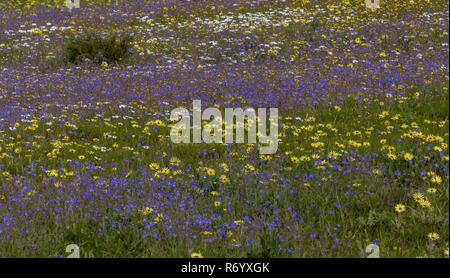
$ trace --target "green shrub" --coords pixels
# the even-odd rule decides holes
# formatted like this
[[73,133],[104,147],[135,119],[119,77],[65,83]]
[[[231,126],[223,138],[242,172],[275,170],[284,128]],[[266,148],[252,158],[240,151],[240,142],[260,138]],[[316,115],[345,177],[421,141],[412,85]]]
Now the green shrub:
[[109,63],[119,62],[128,57],[130,53],[130,42],[132,41],[132,37],[127,35],[121,39],[119,39],[114,35],[104,38],[95,33],[89,33],[83,36],[73,38],[68,42],[63,51],[63,57],[68,61],[72,63],[79,63],[85,58],[97,63],[105,61]]

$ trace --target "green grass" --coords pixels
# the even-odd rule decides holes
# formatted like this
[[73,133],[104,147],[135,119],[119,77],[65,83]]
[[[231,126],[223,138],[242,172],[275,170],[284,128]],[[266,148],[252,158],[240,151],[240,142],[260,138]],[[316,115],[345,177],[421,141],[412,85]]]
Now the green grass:
[[[444,164],[444,160],[436,157],[425,163],[422,158],[431,154],[426,148],[439,143],[417,143],[415,139],[404,139],[398,143],[396,139],[409,132],[414,121],[424,135],[440,136],[448,145],[448,93],[435,93],[416,97],[411,94],[406,101],[393,100],[382,105],[378,102],[364,103],[349,100],[338,112],[335,108],[323,107],[304,114],[282,111],[282,140],[278,152],[266,161],[255,159],[259,154],[253,150],[247,155],[235,151],[249,146],[236,145],[232,146],[196,144],[174,145],[168,140],[169,129],[165,120],[159,128],[156,124],[140,125],[153,119],[143,117],[136,121],[114,119],[92,121],[73,118],[71,123],[76,125],[78,134],[64,137],[72,127],[54,123],[51,127],[39,121],[35,130],[28,130],[23,126],[0,144],[2,152],[14,151],[12,146],[22,148],[17,161],[7,157],[0,158],[9,173],[24,176],[30,161],[43,161],[36,168],[38,175],[35,179],[43,181],[43,188],[34,188],[45,199],[48,194],[64,193],[78,197],[77,184],[70,183],[59,189],[48,189],[55,182],[39,169],[56,169],[60,162],[85,156],[85,160],[100,166],[104,160],[118,163],[117,169],[105,168],[100,171],[89,169],[85,166],[78,167],[75,177],[120,176],[131,181],[140,179],[142,172],[129,169],[130,163],[148,170],[148,165],[156,161],[161,167],[168,166],[170,157],[179,157],[181,165],[170,170],[172,175],[176,169],[190,170],[184,175],[174,174],[173,178],[181,185],[195,176],[202,193],[196,192],[187,183],[182,194],[196,194],[196,209],[222,214],[215,225],[247,215],[271,221],[258,207],[268,209],[283,208],[283,204],[294,204],[303,211],[305,223],[291,226],[295,233],[277,228],[270,231],[264,226],[255,234],[249,247],[239,248],[230,246],[232,239],[243,244],[247,233],[239,228],[231,230],[232,235],[211,248],[201,236],[191,242],[173,239],[160,241],[142,238],[136,234],[142,229],[140,208],[120,216],[109,206],[107,197],[97,203],[96,209],[113,219],[134,225],[113,229],[101,221],[95,222],[83,217],[82,212],[89,209],[90,203],[80,203],[81,211],[61,220],[61,224],[51,223],[45,218],[34,218],[33,230],[26,236],[17,235],[14,239],[3,239],[1,255],[24,256],[47,256],[63,252],[64,246],[76,242],[81,248],[81,256],[112,257],[184,257],[195,251],[211,257],[268,257],[287,256],[286,252],[278,250],[276,238],[278,234],[284,235],[289,247],[302,250],[295,256],[330,256],[365,257],[364,248],[375,238],[379,243],[382,257],[442,256],[444,247],[440,241],[434,242],[427,238],[428,233],[436,231],[444,241],[448,236],[448,173],[436,172],[443,179],[441,184],[432,184],[429,178],[422,179],[419,172],[433,170],[432,163]],[[385,145],[394,146],[397,160],[390,160],[384,155],[368,158],[368,168],[348,174],[333,168],[319,169],[318,164],[320,160],[343,166],[341,159],[325,159],[326,155],[332,151],[339,153],[350,152],[346,142],[353,140],[362,144],[367,141],[371,146],[353,147],[360,154],[380,153],[382,139],[387,139]],[[223,206],[215,207],[210,197],[214,190],[222,196],[235,196],[227,201],[234,211],[223,211]],[[411,197],[420,188],[433,206],[427,209],[423,208]],[[42,136],[38,147],[20,147],[20,137]],[[307,238],[301,243],[291,237],[296,234],[306,235],[319,231],[328,236],[318,240]],[[292,162],[290,157],[304,155],[310,157],[317,153],[321,158],[299,163]],[[217,172],[210,177],[197,168],[199,161]],[[352,246],[333,250],[334,237]],[[306,184],[299,177],[299,173],[314,173],[315,177]],[[391,133],[376,134],[375,130],[386,130],[386,119],[395,128]],[[23,242],[33,241],[33,237],[40,244],[37,250],[23,246]],[[285,207],[277,216],[289,223],[291,215]],[[401,157],[406,151],[415,155],[411,165]],[[318,135],[325,146],[317,148],[310,146]],[[393,208],[399,203],[407,205],[406,212],[398,213]],[[142,149],[137,143],[149,142],[156,151]],[[408,173],[409,182],[394,175],[395,171]],[[55,179],[63,182],[72,180],[72,176],[61,174]],[[223,184],[218,178],[222,174],[227,175],[231,183]],[[202,155],[198,151],[217,150],[217,155]],[[102,152],[92,147],[100,144],[112,151]],[[59,139],[61,143],[57,152],[48,159]],[[276,170],[277,174],[261,179],[271,169]],[[133,200],[133,191],[119,193]],[[361,160],[354,156],[354,166],[362,167]],[[226,163],[231,172],[224,172],[220,163]],[[105,119],[117,114],[117,111],[107,111]],[[428,187],[436,187],[437,193],[426,193]],[[380,119],[381,111],[388,111],[390,116]],[[286,179],[292,181],[288,189],[283,189]],[[289,117],[299,116],[307,121],[301,122]],[[353,117],[356,109],[362,111],[359,117]],[[302,130],[297,137],[293,133],[296,128]],[[1,192],[5,197],[8,205],[8,192]],[[246,206],[244,200],[251,200],[251,206]],[[335,214],[321,214],[335,209]],[[179,220],[189,215],[175,215]],[[7,177],[1,176],[0,181],[7,182]],[[391,120],[397,114],[401,115],[398,120]],[[137,189],[147,186],[136,183]],[[345,147],[336,146],[335,142],[342,143]],[[63,168],[71,170],[68,162]],[[98,177],[99,186],[105,186]],[[255,170],[245,168],[251,164]],[[337,209],[335,204],[340,204],[343,208]],[[117,138],[108,139],[108,134]],[[18,250],[17,244],[24,247]],[[374,132],[366,134],[371,128]]]

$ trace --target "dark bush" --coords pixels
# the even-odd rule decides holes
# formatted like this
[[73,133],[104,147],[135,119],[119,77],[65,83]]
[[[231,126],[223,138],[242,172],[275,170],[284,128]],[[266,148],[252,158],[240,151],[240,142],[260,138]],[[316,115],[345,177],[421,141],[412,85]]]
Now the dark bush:
[[114,35],[104,38],[95,33],[89,33],[83,36],[73,38],[68,42],[63,51],[63,57],[68,61],[72,63],[78,63],[84,59],[82,58],[87,58],[94,62],[99,63],[105,61],[109,63],[119,62],[128,57],[130,53],[130,42],[132,41],[132,37],[128,35],[120,39],[119,39]]

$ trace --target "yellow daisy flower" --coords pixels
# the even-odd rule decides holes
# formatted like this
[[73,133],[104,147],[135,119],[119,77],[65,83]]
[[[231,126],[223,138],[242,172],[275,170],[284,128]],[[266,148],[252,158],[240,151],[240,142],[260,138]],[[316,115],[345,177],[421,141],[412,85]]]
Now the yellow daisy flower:
[[191,258],[203,258],[202,254],[200,253],[192,253],[191,256]]
[[429,233],[428,235],[428,239],[429,238],[434,241],[439,239],[439,235],[436,233]]
[[406,210],[406,206],[402,204],[397,204],[395,207],[395,211],[399,213],[401,213],[405,211]]

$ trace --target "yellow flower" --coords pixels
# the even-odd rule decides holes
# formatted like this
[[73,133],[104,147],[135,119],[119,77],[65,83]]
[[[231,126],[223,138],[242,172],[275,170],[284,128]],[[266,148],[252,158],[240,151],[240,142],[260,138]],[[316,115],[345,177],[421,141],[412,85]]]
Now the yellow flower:
[[253,172],[255,169],[252,165],[248,164],[247,163],[245,167],[246,171],[248,171]]
[[305,156],[301,156],[300,159],[302,161],[308,161],[311,159],[309,157]]
[[440,184],[442,182],[442,178],[439,176],[435,175],[431,178],[431,182],[434,183]]
[[171,164],[177,166],[179,165],[181,161],[179,159],[175,157],[173,157],[170,161]]
[[158,170],[159,169],[159,165],[156,163],[152,163],[148,166],[153,170]]
[[238,226],[242,225],[242,224],[245,222],[241,220],[237,220],[233,222]]
[[432,204],[428,201],[421,201],[420,204],[423,208],[429,208],[431,205]]
[[414,193],[413,198],[414,198],[416,202],[422,202],[424,197],[423,194],[419,193]]
[[144,216],[149,214],[153,212],[153,209],[149,207],[147,207],[141,211],[141,214]]
[[405,211],[406,209],[405,205],[401,204],[397,204],[395,207],[395,211],[399,213],[401,213]]
[[430,239],[434,241],[439,239],[439,235],[436,233],[429,233],[428,236]]
[[220,178],[223,183],[228,183],[229,181],[229,180],[225,175],[221,175],[221,177]]
[[218,196],[221,194],[216,191],[212,191],[210,194],[214,196]]
[[51,176],[58,177],[58,175],[59,175],[57,170],[53,169],[53,171],[52,169],[48,175]]
[[126,174],[125,178],[127,178],[132,174],[132,170],[131,170]]
[[159,213],[158,215],[157,213],[157,216],[154,220],[158,222],[159,221],[165,220],[164,219],[164,218],[163,214]]
[[437,191],[437,189],[435,188],[430,188],[426,191],[429,193],[436,193]]
[[166,174],[166,175],[170,173],[170,170],[168,168],[164,168],[160,171],[164,174]]
[[202,254],[200,253],[192,253],[191,256],[191,258],[203,258]]
[[208,175],[211,176],[215,174],[215,170],[213,169],[208,169],[207,172]]
[[212,234],[212,233],[208,231],[204,231],[203,233],[204,235],[208,235]]
[[217,207],[219,207],[221,204],[221,202],[217,201],[215,203],[214,201],[214,206]]
[[389,153],[387,155],[389,159],[394,160],[398,157],[394,154],[390,153]]
[[415,156],[409,153],[405,153],[404,155],[404,159],[407,161],[411,161],[414,157]]
[[299,160],[296,156],[292,156],[291,159],[292,162],[296,164],[300,161]]

